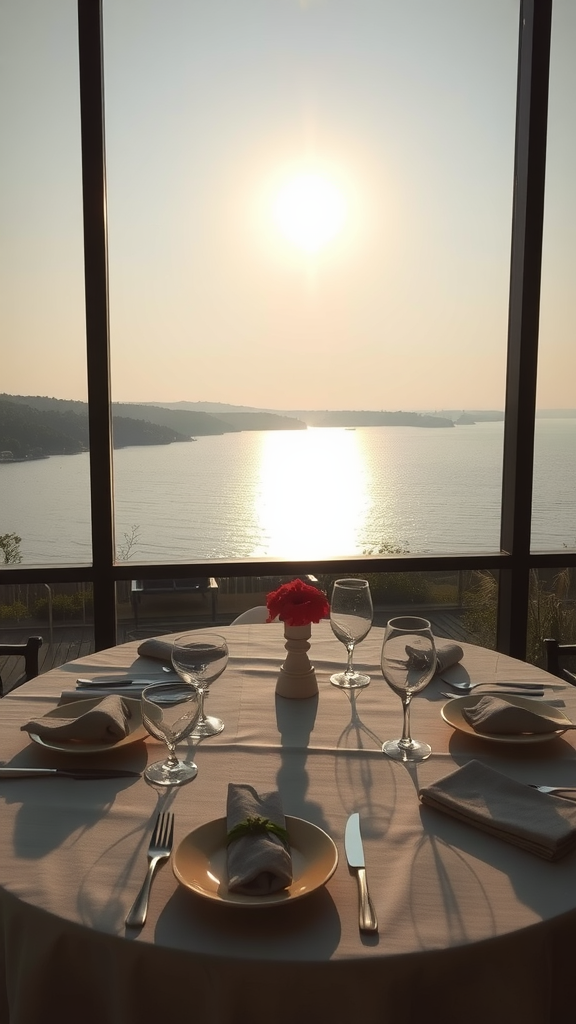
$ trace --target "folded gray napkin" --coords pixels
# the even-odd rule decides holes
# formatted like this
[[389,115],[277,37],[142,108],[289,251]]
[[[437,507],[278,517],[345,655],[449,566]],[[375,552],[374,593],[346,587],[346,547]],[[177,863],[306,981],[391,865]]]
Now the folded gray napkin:
[[500,697],[487,695],[481,697],[474,706],[462,708],[462,714],[466,721],[477,731],[488,734],[506,734],[510,735],[555,732],[563,727],[555,717],[551,716],[543,709],[542,713],[537,712],[512,704]]
[[[245,833],[229,842],[227,849],[228,887],[230,891],[253,896],[267,895],[286,888],[292,881],[292,866],[290,848],[276,833],[267,830],[251,832],[241,827],[237,831]],[[227,829],[229,841],[231,831],[250,820],[259,819],[270,822],[285,831],[286,824],[279,792],[264,793],[260,797],[254,787],[230,783],[228,787],[227,806]]]
[[[461,661],[463,657],[463,649],[455,642],[439,640],[435,638],[436,658],[436,674],[440,674]],[[415,648],[407,644],[406,651],[412,657],[416,664],[419,660],[424,661],[425,668],[425,656]]]
[[62,740],[86,743],[113,743],[129,735],[129,721],[132,715],[129,705],[118,695],[112,694],[103,698],[97,706],[77,717],[61,718],[44,717],[21,726],[21,730],[33,733],[45,740]]
[[171,664],[171,657],[174,644],[170,641],[166,641],[159,638],[149,638],[142,642],[136,650],[139,656],[154,658]]
[[477,761],[473,761],[428,787],[421,788],[419,794],[422,803],[441,811],[547,860],[556,860],[576,848],[576,806],[567,800],[539,792],[489,768]]

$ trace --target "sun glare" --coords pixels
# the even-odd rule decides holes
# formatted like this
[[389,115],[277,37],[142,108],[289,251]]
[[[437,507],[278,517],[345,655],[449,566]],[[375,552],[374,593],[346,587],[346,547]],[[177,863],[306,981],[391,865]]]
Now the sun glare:
[[343,193],[330,179],[319,173],[299,173],[291,178],[280,188],[273,203],[273,215],[276,225],[287,240],[307,253],[316,253],[335,239],[344,226],[347,214],[347,205]]

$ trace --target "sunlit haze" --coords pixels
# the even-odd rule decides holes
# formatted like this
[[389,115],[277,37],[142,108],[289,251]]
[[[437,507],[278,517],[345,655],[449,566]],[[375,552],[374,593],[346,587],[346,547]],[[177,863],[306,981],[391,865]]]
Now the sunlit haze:
[[[246,0],[201,2],[104,0],[105,84],[112,385],[114,401],[211,401],[265,409],[503,409],[505,389],[519,8],[515,0],[377,0]],[[2,392],[85,399],[86,378],[76,3],[71,0],[4,0],[0,16],[0,126],[3,142],[0,197]],[[576,296],[573,286],[576,221],[576,129],[571,107],[576,88],[576,5],[570,0],[554,0],[538,403],[541,408],[575,408],[576,355],[573,342]]]
[[344,196],[335,184],[321,174],[307,171],[288,180],[281,188],[274,203],[273,212],[275,221],[282,234],[292,243],[306,252],[315,253],[331,242],[341,231],[345,223],[347,210]]

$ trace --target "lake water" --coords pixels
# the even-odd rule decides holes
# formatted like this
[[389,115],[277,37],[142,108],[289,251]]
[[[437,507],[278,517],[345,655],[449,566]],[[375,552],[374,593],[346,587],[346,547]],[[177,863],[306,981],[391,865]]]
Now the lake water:
[[[135,525],[139,528],[131,557],[139,561],[252,558],[319,559],[397,548],[415,553],[486,552],[499,550],[503,423],[487,423],[453,429],[396,427],[240,433],[199,439],[194,443],[120,449],[114,455],[117,535],[119,547]],[[85,562],[91,560],[88,455],[78,455],[24,463],[0,465],[0,533],[15,532],[21,536],[24,565]],[[576,547],[576,419],[537,420],[532,544],[535,551]]]

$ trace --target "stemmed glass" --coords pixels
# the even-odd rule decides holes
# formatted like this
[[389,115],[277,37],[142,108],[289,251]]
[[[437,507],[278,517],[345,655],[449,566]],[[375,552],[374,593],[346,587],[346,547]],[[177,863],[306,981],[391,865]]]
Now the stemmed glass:
[[142,716],[145,727],[152,736],[166,743],[170,754],[165,761],[156,762],[146,768],[144,773],[146,780],[159,785],[178,785],[189,781],[197,775],[198,767],[192,762],[183,762],[176,757],[175,748],[177,742],[189,735],[194,729],[200,713],[200,698],[197,690],[194,686],[179,681],[151,684],[142,691]]
[[367,686],[370,682],[370,676],[353,670],[353,655],[355,646],[363,640],[371,629],[373,616],[373,606],[368,581],[357,579],[341,579],[334,583],[331,599],[330,612],[330,623],[335,636],[347,647],[348,659],[345,671],[331,676],[330,680],[333,685],[347,689],[355,689]]
[[197,689],[200,700],[200,708],[198,720],[192,735],[197,739],[218,734],[224,729],[224,722],[219,718],[207,716],[204,711],[204,701],[209,687],[225,670],[228,660],[228,647],[225,639],[220,634],[191,631],[180,636],[174,641],[172,653],[172,664],[177,673],[186,683],[190,683]]
[[430,622],[420,617],[405,616],[391,619],[386,626],[382,651],[381,667],[384,678],[391,689],[401,697],[404,715],[402,738],[386,741],[382,747],[383,752],[392,758],[403,761],[423,761],[431,755],[431,747],[427,744],[413,740],[410,734],[410,704],[413,696],[428,685],[436,671],[436,652]]

